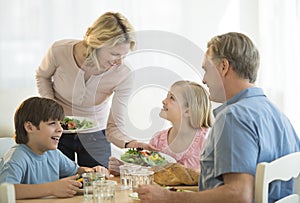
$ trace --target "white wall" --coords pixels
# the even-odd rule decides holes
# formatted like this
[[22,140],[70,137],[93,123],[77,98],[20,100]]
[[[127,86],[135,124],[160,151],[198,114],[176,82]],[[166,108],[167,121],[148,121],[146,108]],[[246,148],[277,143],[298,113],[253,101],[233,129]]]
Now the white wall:
[[[81,39],[87,28],[98,16],[107,11],[118,11],[124,14],[132,23],[137,31],[148,30],[156,30],[170,32],[178,35],[193,43],[200,49],[205,50],[207,41],[214,35],[230,31],[238,31],[243,32],[250,36],[260,48],[259,33],[259,17],[258,0],[208,0],[117,0],[113,1],[105,0],[25,0],[0,0],[0,123],[0,136],[13,135],[13,115],[19,103],[26,98],[37,94],[34,77],[35,71],[47,49],[53,41],[64,38],[74,38]],[[166,88],[157,87],[155,88],[145,88],[133,97],[129,106],[131,111],[130,118],[137,128],[148,129],[154,119],[159,119],[157,115],[150,116],[152,110],[161,107],[161,101],[165,96]],[[159,66],[181,75],[185,79],[195,80],[201,83],[201,72],[194,73],[183,60],[170,54],[142,52],[128,57],[131,63],[141,68],[147,66]],[[182,47],[183,51],[188,47]],[[199,53],[199,60],[202,54]],[[164,126],[169,125],[165,122]]]

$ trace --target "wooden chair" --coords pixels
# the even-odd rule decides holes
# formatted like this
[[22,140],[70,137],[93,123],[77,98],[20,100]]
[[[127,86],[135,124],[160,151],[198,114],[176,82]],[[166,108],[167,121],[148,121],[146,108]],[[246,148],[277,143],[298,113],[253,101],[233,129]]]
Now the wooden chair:
[[284,156],[273,161],[269,163],[263,162],[257,165],[255,181],[255,203],[268,203],[268,197],[269,183],[275,180],[279,180],[286,181],[291,180],[289,179],[294,178],[294,193],[279,200],[275,203],[300,203],[300,175],[299,177],[300,169],[300,152],[296,152]]
[[2,183],[0,186],[0,203],[14,203],[16,202],[15,193],[14,185],[9,183]]

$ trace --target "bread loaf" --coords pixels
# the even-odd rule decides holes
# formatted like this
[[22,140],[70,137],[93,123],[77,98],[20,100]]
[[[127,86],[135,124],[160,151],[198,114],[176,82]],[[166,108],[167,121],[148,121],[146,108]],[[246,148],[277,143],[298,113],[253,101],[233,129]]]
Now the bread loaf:
[[162,185],[174,186],[179,185],[197,185],[199,180],[200,172],[197,171],[193,169],[187,168],[186,169],[183,165],[176,163],[172,164],[169,164],[162,168],[155,168],[154,171],[154,181],[159,184]]

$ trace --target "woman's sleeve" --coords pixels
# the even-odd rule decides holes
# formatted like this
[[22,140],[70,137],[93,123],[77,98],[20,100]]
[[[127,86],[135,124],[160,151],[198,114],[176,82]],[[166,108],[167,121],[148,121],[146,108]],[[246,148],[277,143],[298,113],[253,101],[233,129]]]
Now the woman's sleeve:
[[40,96],[53,99],[54,98],[54,94],[53,87],[52,77],[55,72],[57,67],[53,51],[53,46],[51,46],[43,59],[40,65],[36,71],[36,82],[38,91],[40,95]]
[[133,84],[133,79],[134,77],[132,73],[129,73],[124,80],[120,83],[118,85],[114,92],[113,98],[112,99],[112,103],[111,107],[107,124],[106,132],[106,136],[108,140],[117,146],[121,148],[124,148],[126,143],[131,141],[135,139],[129,137],[126,132],[125,125],[125,121],[127,117],[128,119],[128,109],[127,111],[128,102],[129,98],[131,95]]

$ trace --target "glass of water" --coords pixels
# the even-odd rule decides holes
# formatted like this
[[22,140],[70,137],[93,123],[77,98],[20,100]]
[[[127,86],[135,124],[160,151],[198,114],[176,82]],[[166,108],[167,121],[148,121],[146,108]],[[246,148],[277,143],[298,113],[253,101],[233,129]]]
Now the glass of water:
[[137,171],[131,174],[132,182],[132,188],[134,189],[138,188],[139,185],[144,185],[153,184],[154,178],[154,172],[146,169],[140,169],[142,170],[137,170]]
[[105,173],[102,171],[98,171],[100,172],[91,172],[83,173],[82,175],[83,181],[84,199],[87,200],[92,199],[93,195],[92,194],[92,183],[95,181],[104,181],[105,179]]
[[133,189],[132,188],[132,181],[131,174],[135,172],[141,168],[141,166],[137,165],[129,164],[126,164],[119,166],[120,172],[120,179],[121,187],[120,185],[121,190]]
[[94,203],[115,203],[115,194],[117,183],[116,181],[108,180],[103,180],[105,181],[99,180],[98,181],[94,181],[92,184],[93,192],[93,197]]
[[93,173],[89,172],[91,173],[84,173],[82,174],[83,182],[84,198],[86,200],[92,199],[92,195],[91,193],[92,189],[93,175],[94,177]]

